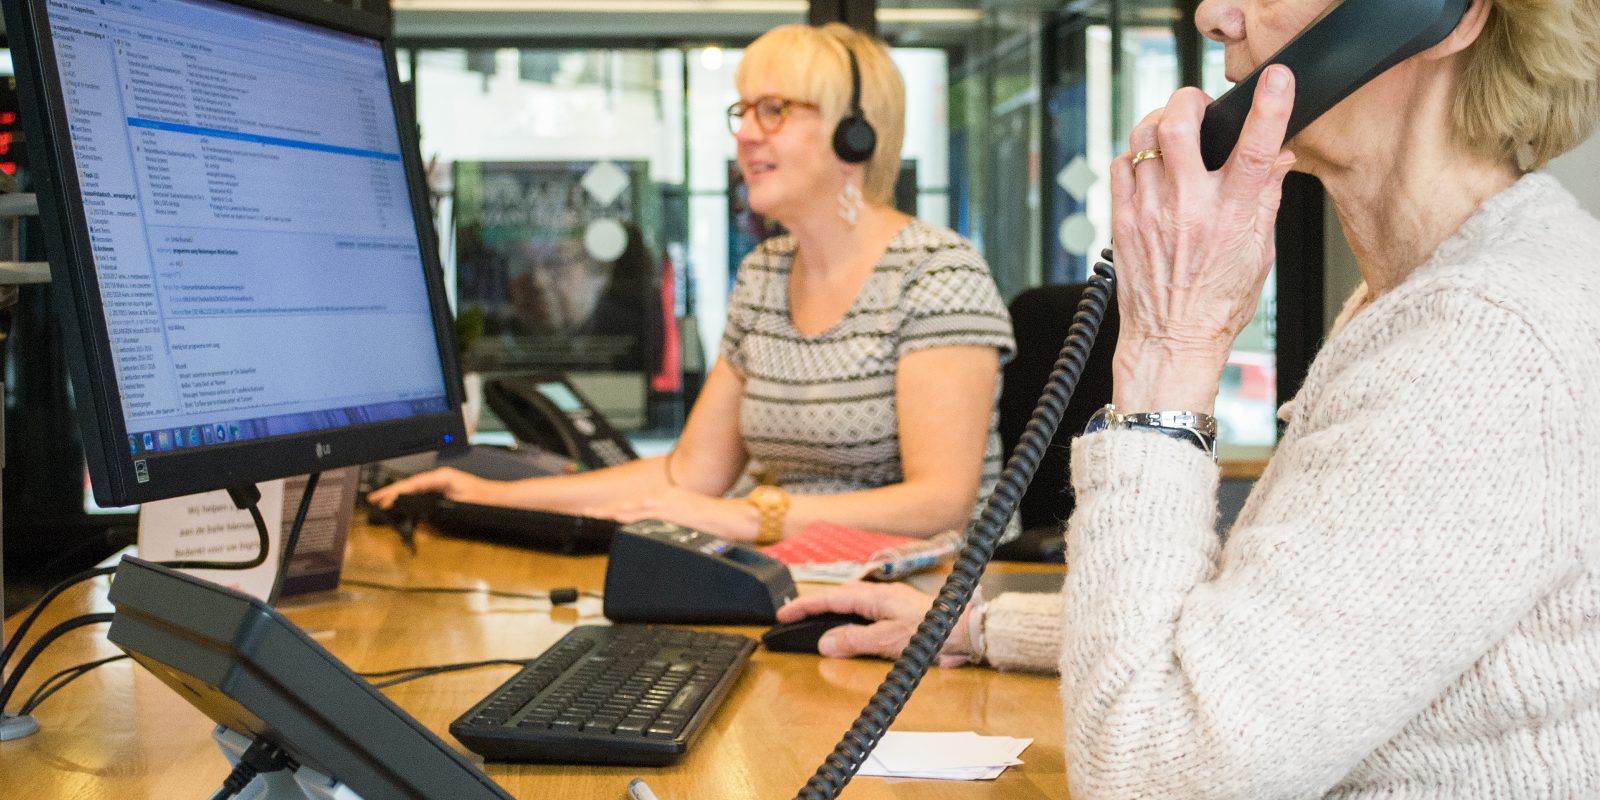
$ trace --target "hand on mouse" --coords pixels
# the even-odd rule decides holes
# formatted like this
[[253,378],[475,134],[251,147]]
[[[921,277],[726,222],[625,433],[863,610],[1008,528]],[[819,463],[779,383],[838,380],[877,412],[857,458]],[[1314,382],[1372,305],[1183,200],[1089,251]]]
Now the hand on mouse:
[[[820,655],[836,658],[871,656],[892,659],[898,657],[909,642],[931,605],[933,597],[900,583],[849,583],[817,593],[805,595],[781,607],[776,614],[779,623],[788,623],[821,613],[854,613],[877,621],[869,625],[844,625],[828,631],[817,643]],[[956,666],[964,662],[969,649],[965,610],[944,645],[937,662],[939,666]]]
[[437,493],[453,501],[491,505],[504,504],[503,489],[507,484],[478,477],[451,467],[441,467],[402,479],[368,494],[368,501],[379,508],[388,509],[394,504],[396,498],[403,494]]

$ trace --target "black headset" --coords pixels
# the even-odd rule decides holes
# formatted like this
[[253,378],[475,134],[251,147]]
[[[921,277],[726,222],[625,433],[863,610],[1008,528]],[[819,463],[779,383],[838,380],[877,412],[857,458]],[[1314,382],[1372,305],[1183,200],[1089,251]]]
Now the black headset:
[[850,65],[852,91],[849,112],[840,121],[834,132],[832,142],[835,153],[841,160],[852,164],[866,162],[872,157],[877,141],[876,132],[866,118],[861,106],[861,76],[856,56],[849,45],[844,44]]

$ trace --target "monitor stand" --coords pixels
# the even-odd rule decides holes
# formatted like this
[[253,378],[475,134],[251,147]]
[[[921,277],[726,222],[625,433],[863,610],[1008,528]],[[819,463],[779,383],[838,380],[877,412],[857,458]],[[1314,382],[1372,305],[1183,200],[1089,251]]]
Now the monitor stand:
[[[286,769],[259,775],[236,796],[236,800],[362,800],[361,796],[339,781],[302,765],[292,772]],[[212,736],[231,764],[236,764],[253,741],[248,737],[219,725],[212,731]]]

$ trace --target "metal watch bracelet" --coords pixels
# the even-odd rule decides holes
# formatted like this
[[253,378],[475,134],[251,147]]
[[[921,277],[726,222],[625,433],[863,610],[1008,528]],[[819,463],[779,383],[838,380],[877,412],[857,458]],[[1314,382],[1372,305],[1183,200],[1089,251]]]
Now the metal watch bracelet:
[[1207,454],[1212,460],[1216,460],[1217,423],[1215,417],[1197,412],[1181,411],[1162,411],[1122,414],[1109,404],[1096,412],[1085,429],[1086,433],[1107,429],[1139,429],[1151,431],[1193,444]]

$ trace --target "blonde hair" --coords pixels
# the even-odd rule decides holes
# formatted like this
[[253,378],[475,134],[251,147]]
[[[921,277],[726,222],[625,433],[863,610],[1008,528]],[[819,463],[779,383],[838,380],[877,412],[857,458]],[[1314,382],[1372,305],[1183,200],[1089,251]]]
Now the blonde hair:
[[899,171],[905,120],[905,92],[902,78],[882,42],[837,22],[818,27],[798,24],[777,27],[755,40],[744,52],[736,73],[736,84],[743,96],[747,81],[759,76],[773,80],[778,90],[788,98],[817,104],[831,150],[832,131],[850,108],[851,82],[848,49],[856,56],[861,78],[861,108],[876,132],[877,143],[871,158],[865,164],[863,193],[869,201],[882,205],[891,205]]
[[1484,30],[1468,52],[1461,87],[1453,111],[1454,128],[1472,150],[1490,157],[1510,159],[1532,170],[1588,139],[1600,118],[1600,0],[1478,0],[1489,4]]

